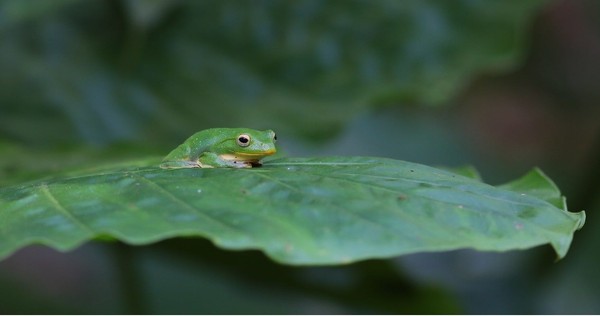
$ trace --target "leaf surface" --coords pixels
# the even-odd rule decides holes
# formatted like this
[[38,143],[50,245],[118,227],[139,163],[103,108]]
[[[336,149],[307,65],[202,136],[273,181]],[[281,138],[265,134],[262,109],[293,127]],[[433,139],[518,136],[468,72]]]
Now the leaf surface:
[[263,167],[248,169],[189,169],[163,170],[156,167],[157,161],[147,161],[127,167],[113,167],[0,189],[0,257],[5,257],[19,248],[30,244],[39,243],[63,250],[71,249],[93,238],[107,236],[132,244],[145,244],[172,237],[197,236],[208,238],[221,248],[234,250],[259,249],[278,262],[289,264],[338,264],[373,258],[384,258],[424,251],[442,251],[464,248],[493,251],[523,249],[550,243],[561,258],[566,254],[575,230],[583,226],[584,212],[572,213],[532,194],[521,193],[524,189],[545,191],[550,181],[530,181],[536,171],[513,185],[519,192],[509,185],[496,187],[447,171],[409,162],[380,158],[358,157],[326,157],[322,158],[282,158],[265,163]]

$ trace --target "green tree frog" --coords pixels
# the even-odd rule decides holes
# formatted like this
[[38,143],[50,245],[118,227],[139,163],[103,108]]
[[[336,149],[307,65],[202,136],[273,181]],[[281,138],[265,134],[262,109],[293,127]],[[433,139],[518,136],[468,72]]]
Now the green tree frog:
[[260,166],[259,160],[265,157],[276,153],[276,149],[275,145],[276,137],[275,133],[271,130],[262,131],[245,128],[213,128],[197,132],[168,154],[163,160],[160,167],[165,169],[180,168],[217,168],[221,167],[244,168],[250,168],[254,166]]

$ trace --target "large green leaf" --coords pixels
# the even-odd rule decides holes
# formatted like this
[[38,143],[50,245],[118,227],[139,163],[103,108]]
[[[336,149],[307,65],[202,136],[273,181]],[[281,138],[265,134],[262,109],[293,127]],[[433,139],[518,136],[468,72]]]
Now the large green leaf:
[[[201,236],[212,240],[217,246],[227,249],[259,249],[278,262],[293,264],[336,264],[371,258],[382,258],[423,251],[441,251],[462,248],[499,251],[528,248],[550,243],[561,258],[567,253],[574,232],[583,225],[585,213],[571,213],[533,195],[522,193],[526,185],[521,181],[519,192],[494,187],[457,174],[413,163],[381,158],[350,157],[302,158],[272,160],[259,169],[191,169],[163,170],[155,167],[156,161],[148,161],[126,168],[113,167],[0,189],[0,256],[4,257],[23,246],[39,242],[65,251],[96,237],[111,237],[133,244],[144,244],[177,236]],[[552,182],[537,181],[530,190],[545,190]]]

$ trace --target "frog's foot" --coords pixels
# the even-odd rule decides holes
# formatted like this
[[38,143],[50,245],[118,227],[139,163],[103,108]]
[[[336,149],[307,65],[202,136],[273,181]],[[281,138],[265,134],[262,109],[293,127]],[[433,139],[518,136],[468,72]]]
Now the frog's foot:
[[246,161],[232,161],[231,164],[232,167],[237,168],[251,168],[254,166],[253,163]]
[[181,161],[165,161],[160,164],[160,168],[165,169],[169,169],[190,168],[200,168],[213,167],[211,166],[205,166],[200,163],[201,162],[195,161],[189,161],[183,160]]

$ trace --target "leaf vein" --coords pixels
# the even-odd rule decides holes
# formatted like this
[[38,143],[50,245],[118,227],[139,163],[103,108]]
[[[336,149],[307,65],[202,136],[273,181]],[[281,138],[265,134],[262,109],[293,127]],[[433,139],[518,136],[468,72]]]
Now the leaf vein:
[[182,200],[155,182],[149,179],[136,175],[132,175],[135,177],[149,184],[164,195],[181,206],[188,210],[190,210],[195,214],[197,214],[209,221],[229,230],[245,235],[247,233],[218,219],[208,215],[206,213],[202,212],[191,205],[186,201]]
[[41,184],[40,188],[42,192],[58,212],[68,219],[73,222],[82,229],[90,233],[95,234],[95,231],[81,220],[72,215],[72,213],[67,210],[57,199],[55,195],[50,191],[47,184]]

